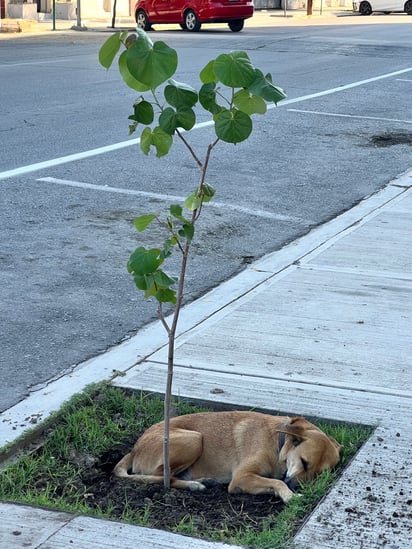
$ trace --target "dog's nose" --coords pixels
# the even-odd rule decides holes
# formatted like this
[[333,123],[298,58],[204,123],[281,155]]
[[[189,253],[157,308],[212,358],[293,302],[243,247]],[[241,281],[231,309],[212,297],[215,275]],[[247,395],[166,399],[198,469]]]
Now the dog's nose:
[[287,486],[293,491],[296,491],[299,485],[296,479],[292,477],[292,478],[285,475],[284,481]]

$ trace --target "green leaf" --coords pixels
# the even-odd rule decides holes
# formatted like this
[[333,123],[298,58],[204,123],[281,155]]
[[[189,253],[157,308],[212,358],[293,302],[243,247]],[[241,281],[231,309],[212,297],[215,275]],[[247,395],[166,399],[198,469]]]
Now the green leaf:
[[154,281],[156,285],[159,289],[162,288],[168,288],[176,283],[177,279],[176,277],[173,278],[168,276],[165,272],[159,269],[154,273]]
[[202,191],[200,194],[198,188],[185,199],[184,204],[185,208],[191,211],[197,210],[201,206],[203,202],[207,202],[211,201],[215,193],[215,189],[211,185],[204,183],[202,187]]
[[210,185],[206,183],[204,183],[203,186],[203,200],[204,202],[208,202],[211,201],[214,196],[216,192],[216,190]]
[[123,79],[127,86],[134,90],[142,92],[146,91],[150,89],[150,87],[135,79],[130,73],[127,66],[127,51],[124,51],[119,57],[118,63],[119,67],[119,71]]
[[176,298],[176,293],[174,290],[170,289],[160,289],[156,292],[155,296],[158,302],[163,303],[165,303],[169,302],[173,304],[176,304],[177,299]]
[[171,215],[180,221],[184,223],[188,221],[183,215],[183,210],[181,206],[177,204],[171,204],[169,208]]
[[163,131],[164,131],[172,136],[177,128],[183,128],[186,130],[190,130],[194,126],[196,119],[194,111],[191,109],[181,108],[180,110],[176,111],[170,107],[168,107],[163,111],[159,117],[159,125]]
[[155,42],[152,47],[146,40],[139,39],[126,50],[126,57],[127,67],[131,75],[137,80],[150,87],[150,89],[154,89],[172,76],[176,71],[178,59],[176,51],[163,42],[159,41]]
[[150,274],[149,276],[145,275],[138,275],[134,274],[133,276],[133,280],[134,280],[136,286],[139,290],[146,291],[152,286],[153,286],[153,278]]
[[151,128],[146,127],[143,131],[140,138],[140,147],[144,154],[148,155],[150,153],[150,149],[152,142],[152,132]]
[[177,127],[180,127],[188,131],[194,127],[196,121],[196,117],[194,111],[190,108],[181,108],[177,113]]
[[165,88],[164,93],[165,98],[168,103],[177,109],[184,108],[189,109],[195,105],[198,99],[198,95],[196,91],[190,86],[176,81],[172,79],[170,79],[168,84]]
[[154,119],[154,110],[152,104],[145,100],[141,99],[134,104],[134,112],[135,120],[140,123],[147,125],[151,124]]
[[[129,135],[131,135],[136,131],[138,123],[135,121],[131,124],[129,124]],[[133,118],[132,116],[128,118],[132,120],[133,120]]]
[[202,70],[200,73],[200,79],[202,83],[206,84],[216,82],[218,81],[214,72],[214,65],[215,61],[211,60]]
[[202,202],[202,198],[198,195],[198,191],[196,191],[191,194],[185,199],[184,204],[185,208],[191,211],[197,210],[201,206]]
[[216,83],[207,83],[202,86],[199,92],[199,100],[204,109],[205,109],[213,114],[216,114],[221,111],[223,107],[217,104],[216,99]]
[[146,155],[149,154],[151,146],[154,146],[156,149],[156,156],[159,157],[166,155],[169,151],[173,143],[173,138],[159,127],[157,127],[152,130],[147,126],[143,131],[141,135],[140,142],[140,148]]
[[283,99],[287,97],[284,91],[280,88],[272,84],[271,79],[271,75],[269,74],[265,76],[263,74],[259,69],[255,69],[255,79],[248,87],[249,92],[254,95],[261,97],[265,100],[274,102],[276,104]]
[[166,155],[169,151],[173,143],[172,137],[167,133],[163,131],[160,127],[155,127],[152,133],[152,144],[156,149],[156,156],[159,157]]
[[146,275],[152,273],[157,270],[159,266],[163,263],[163,259],[160,256],[161,250],[153,248],[154,249],[147,249],[143,247],[139,247],[132,253],[127,264],[128,272],[137,275]]
[[168,107],[160,114],[158,122],[162,130],[171,135],[173,135],[176,129],[176,118],[177,118],[175,110],[170,107]]
[[256,114],[266,114],[267,108],[265,101],[261,97],[250,95],[246,89],[241,90],[237,91],[234,95],[233,101],[237,108],[243,112],[249,115]]
[[110,36],[104,43],[100,48],[98,56],[99,62],[104,68],[108,69],[111,65],[120,48],[121,44],[121,36],[120,31]]
[[225,142],[232,143],[237,143],[246,140],[249,136],[252,130],[252,122],[250,116],[243,112],[235,109],[230,110],[225,110],[214,116],[216,135]]
[[165,240],[163,249],[161,253],[161,257],[165,259],[165,258],[170,256],[172,252],[172,248],[177,244],[177,238],[175,237],[171,237],[173,238],[167,239]]
[[142,29],[138,27],[136,27],[136,31],[138,36],[138,39],[147,43],[149,47],[152,47],[153,46],[153,42],[147,33]]
[[143,214],[135,219],[134,222],[135,228],[140,232],[144,231],[152,222],[153,220],[157,218],[157,214]]
[[217,57],[214,64],[214,72],[219,81],[220,81],[227,86],[234,88],[248,87],[256,78],[256,70],[252,64],[247,54],[241,51],[235,51],[228,54],[222,54]]
[[193,224],[189,222],[184,224],[183,224],[182,228],[178,231],[179,235],[185,238],[190,242],[193,238],[195,229]]

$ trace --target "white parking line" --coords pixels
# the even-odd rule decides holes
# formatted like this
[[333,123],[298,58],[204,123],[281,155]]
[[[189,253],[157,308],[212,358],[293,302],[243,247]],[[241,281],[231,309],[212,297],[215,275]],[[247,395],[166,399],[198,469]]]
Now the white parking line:
[[[96,156],[134,145],[140,142],[139,138],[129,140],[115,144],[86,151],[46,161],[17,168],[8,171],[0,172],[0,180],[16,177],[51,167]],[[412,67],[384,74],[326,90],[306,95],[292,99],[288,99],[281,102],[279,107],[281,107],[311,99],[317,98],[336,93],[364,85],[384,79],[407,73],[412,71]],[[213,124],[213,120],[197,124],[192,129],[198,129],[209,126]],[[268,108],[274,108],[276,105],[269,105]]]
[[412,120],[408,120],[396,119],[379,117],[356,115],[345,114],[339,113],[331,113],[327,112],[306,110],[296,109],[288,109],[288,112],[293,112],[318,115],[334,117],[339,117],[355,119],[365,119],[378,121],[382,121],[404,123],[412,123]]
[[[83,182],[47,177],[38,179],[36,181],[56,184],[104,192],[139,196],[156,199],[164,201],[172,201],[183,202],[186,197],[174,195],[169,195],[138,190],[91,184]],[[300,218],[275,213],[263,210],[253,209],[222,202],[215,202],[211,201],[210,206],[215,208],[234,211],[257,217],[282,221],[302,223],[304,220]],[[306,218],[305,223],[309,222]]]

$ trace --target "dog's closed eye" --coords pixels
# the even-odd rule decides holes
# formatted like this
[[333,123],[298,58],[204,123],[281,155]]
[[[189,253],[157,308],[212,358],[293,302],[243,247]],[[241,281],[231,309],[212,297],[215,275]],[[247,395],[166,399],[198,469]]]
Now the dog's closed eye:
[[308,461],[303,458],[301,458],[301,461],[304,471],[307,472],[309,468],[309,464]]

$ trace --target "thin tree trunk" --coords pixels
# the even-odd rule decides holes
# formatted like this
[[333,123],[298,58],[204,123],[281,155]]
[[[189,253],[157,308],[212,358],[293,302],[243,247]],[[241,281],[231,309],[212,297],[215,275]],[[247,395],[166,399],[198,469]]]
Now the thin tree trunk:
[[112,14],[112,23],[111,28],[115,28],[116,11],[117,5],[117,0],[114,0]]
[[175,331],[171,330],[169,334],[168,355],[168,365],[166,386],[164,404],[164,424],[163,447],[164,479],[164,487],[169,490],[170,487],[171,472],[170,467],[170,430],[171,408],[171,400],[173,376],[174,358],[174,349]]
[[[186,272],[191,243],[188,239],[182,251],[182,261],[180,271],[179,283],[176,298],[176,302],[173,319],[169,330],[166,324],[165,326],[168,332],[168,361],[167,378],[164,403],[164,422],[163,445],[164,485],[165,489],[169,489],[171,476],[170,463],[170,428],[172,387],[174,367],[174,356],[176,332],[183,299]],[[201,170],[201,175],[199,187],[199,196],[201,196],[211,152],[220,139],[216,139],[208,148],[204,164],[199,163]],[[201,207],[192,212],[191,223],[194,225],[201,211]],[[180,137],[184,140],[180,133]]]

